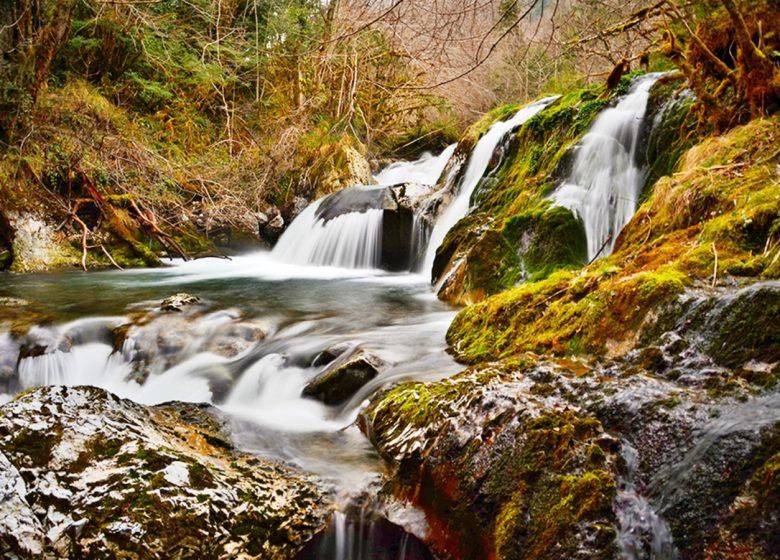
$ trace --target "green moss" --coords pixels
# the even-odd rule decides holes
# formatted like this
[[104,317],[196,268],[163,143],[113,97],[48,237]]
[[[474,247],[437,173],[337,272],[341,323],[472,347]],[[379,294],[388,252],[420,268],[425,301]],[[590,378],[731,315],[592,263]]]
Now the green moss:
[[[689,152],[678,175],[660,180],[650,196],[618,238],[613,256],[591,264],[578,275],[559,271],[546,279],[517,286],[461,311],[446,334],[448,343],[458,359],[470,363],[506,357],[527,350],[560,353],[624,354],[632,348],[645,324],[663,307],[673,307],[679,295],[698,278],[711,284],[718,257],[718,280],[731,271],[769,276],[766,263],[779,261],[780,247],[773,242],[780,213],[780,199],[777,195],[775,168],[780,157],[775,147],[780,141],[780,123],[777,118],[752,122],[724,136],[707,140]],[[709,344],[720,363],[735,365],[752,356],[773,360],[778,351],[778,341],[768,320],[779,312],[769,290],[755,307],[745,300],[743,313],[737,307]],[[519,216],[508,223],[521,231],[530,218]],[[740,333],[752,333],[746,342]]]
[[[527,273],[534,279],[544,278],[557,269],[580,266],[585,261],[584,236],[581,225],[566,209],[552,209],[545,197],[568,168],[572,145],[585,133],[598,113],[611,99],[611,95],[600,95],[604,89],[593,87],[567,93],[522,125],[509,143],[506,152],[494,170],[478,184],[472,198],[476,209],[452,228],[438,251],[433,270],[434,279],[441,277],[458,261],[461,270],[450,277],[447,288],[440,293],[441,298],[454,303],[474,302],[513,286]],[[478,137],[477,131],[485,131],[487,125],[516,111],[516,105],[500,109],[473,127],[473,141]]]
[[526,213],[510,218],[505,225],[504,236],[515,241],[513,245],[519,248],[527,280],[533,281],[544,279],[556,270],[563,268],[576,268],[582,266],[587,258],[587,241],[582,223],[566,208],[551,205],[546,200],[542,204]]
[[46,465],[51,461],[53,450],[59,442],[62,435],[62,427],[55,424],[51,431],[45,434],[25,428],[23,428],[9,438],[7,442],[3,443],[3,450],[7,453],[17,455],[25,466],[34,467],[42,467]]

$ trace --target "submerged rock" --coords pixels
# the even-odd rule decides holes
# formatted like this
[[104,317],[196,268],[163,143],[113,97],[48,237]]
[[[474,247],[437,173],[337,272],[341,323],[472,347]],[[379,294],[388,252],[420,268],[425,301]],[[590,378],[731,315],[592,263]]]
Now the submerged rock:
[[345,403],[363,386],[377,376],[384,364],[381,359],[363,350],[358,350],[354,352],[345,352],[340,358],[329,365],[326,370],[319,374],[304,387],[301,395],[316,399],[328,405],[339,405]]
[[146,408],[93,387],[45,387],[27,393],[0,408],[0,488],[4,497],[0,505],[0,548],[21,558],[54,557],[208,558],[234,558],[239,557],[290,558],[325,524],[329,506],[315,480],[286,466],[233,450],[217,411],[209,406],[177,403]]

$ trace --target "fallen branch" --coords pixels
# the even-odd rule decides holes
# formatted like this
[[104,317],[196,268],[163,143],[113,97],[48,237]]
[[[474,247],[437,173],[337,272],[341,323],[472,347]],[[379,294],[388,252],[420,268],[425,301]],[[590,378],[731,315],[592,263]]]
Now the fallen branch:
[[594,256],[587,264],[588,265],[592,264],[600,255],[604,250],[607,245],[611,242],[612,238],[612,234],[610,233],[605,240],[598,251]]
[[160,229],[157,224],[154,214],[150,212],[148,216],[139,206],[133,198],[129,199],[131,205],[135,211],[138,218],[149,230],[152,236],[156,238],[166,249],[170,255],[169,244],[181,258],[186,261],[190,260],[183,248],[168,234]]
[[714,255],[714,264],[713,275],[712,279],[711,288],[715,288],[717,280],[718,268],[718,255],[716,247],[713,241],[711,245]]

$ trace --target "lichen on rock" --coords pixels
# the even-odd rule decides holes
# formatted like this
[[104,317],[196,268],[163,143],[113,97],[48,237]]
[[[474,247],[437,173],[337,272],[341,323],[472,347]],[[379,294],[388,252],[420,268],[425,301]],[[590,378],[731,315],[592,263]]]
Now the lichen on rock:
[[66,388],[53,386],[27,392],[0,409],[0,484],[4,491],[0,544],[21,558],[44,556],[69,557],[101,557],[121,554],[136,558],[232,558],[243,555],[276,558],[291,558],[324,523],[330,507],[315,478],[296,471],[287,466],[234,450],[218,413],[209,406],[178,403],[146,407],[116,397],[100,389],[87,387]]

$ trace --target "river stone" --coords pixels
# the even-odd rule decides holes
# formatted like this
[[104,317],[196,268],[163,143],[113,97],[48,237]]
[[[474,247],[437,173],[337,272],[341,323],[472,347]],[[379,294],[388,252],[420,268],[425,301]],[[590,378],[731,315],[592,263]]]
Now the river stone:
[[330,364],[335,360],[343,355],[351,354],[357,350],[357,344],[347,342],[345,343],[337,343],[327,348],[315,356],[315,357],[311,364],[311,367],[321,367]]
[[312,398],[320,401],[327,405],[339,405],[345,403],[364,385],[377,376],[384,364],[381,359],[365,351],[361,350],[334,362],[324,371],[319,374],[306,385],[302,392],[303,396]]
[[92,387],[47,387],[28,392],[0,408],[0,550],[19,557],[234,558],[291,558],[326,522],[329,506],[318,487],[318,481],[287,466],[233,450],[218,412],[211,406],[180,403],[146,407]]
[[179,293],[164,299],[159,308],[164,311],[173,311],[178,312],[182,311],[185,307],[199,303],[201,301],[199,297],[184,293]]

